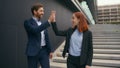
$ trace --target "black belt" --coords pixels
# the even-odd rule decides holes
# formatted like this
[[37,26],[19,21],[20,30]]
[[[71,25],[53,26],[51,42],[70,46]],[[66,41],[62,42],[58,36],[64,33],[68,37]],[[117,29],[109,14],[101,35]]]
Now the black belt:
[[46,46],[41,46],[41,49],[46,48]]
[[69,54],[69,57],[78,58],[80,58],[80,56],[73,56]]

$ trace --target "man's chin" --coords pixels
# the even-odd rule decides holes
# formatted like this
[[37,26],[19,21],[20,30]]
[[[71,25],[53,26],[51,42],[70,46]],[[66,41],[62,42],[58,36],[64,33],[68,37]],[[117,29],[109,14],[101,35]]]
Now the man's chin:
[[43,15],[40,16],[43,17]]
[[41,19],[43,16],[38,17]]
[[38,17],[40,19],[43,17]]

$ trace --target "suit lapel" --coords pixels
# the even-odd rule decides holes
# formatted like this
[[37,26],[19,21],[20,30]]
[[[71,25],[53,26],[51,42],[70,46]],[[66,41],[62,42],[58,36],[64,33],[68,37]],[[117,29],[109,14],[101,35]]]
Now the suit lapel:
[[37,22],[32,18],[30,20],[33,25],[38,26]]
[[85,48],[86,39],[85,41],[86,36],[86,32],[83,32],[83,37],[82,44],[82,48],[81,49],[83,50],[80,50],[84,52]]

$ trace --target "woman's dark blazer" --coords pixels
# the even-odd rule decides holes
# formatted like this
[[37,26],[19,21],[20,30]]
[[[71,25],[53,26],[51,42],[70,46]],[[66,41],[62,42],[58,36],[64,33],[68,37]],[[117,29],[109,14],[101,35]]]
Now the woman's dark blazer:
[[[92,36],[92,32],[88,30],[88,31],[83,32],[83,36],[82,47],[80,61],[81,65],[87,65],[91,66],[92,64],[93,53],[93,49]],[[54,31],[57,36],[65,36],[66,37],[66,41],[62,55],[64,58],[69,49],[70,44],[70,40],[71,36],[75,29],[70,28],[67,30],[63,31],[59,31],[57,27],[56,23],[52,23],[52,27]]]

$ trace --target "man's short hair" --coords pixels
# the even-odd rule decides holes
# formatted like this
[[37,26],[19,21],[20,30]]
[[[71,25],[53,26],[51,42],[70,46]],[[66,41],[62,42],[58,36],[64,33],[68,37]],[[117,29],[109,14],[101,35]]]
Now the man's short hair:
[[43,7],[43,5],[39,3],[34,4],[31,8],[31,11],[34,16],[34,9],[36,12],[39,8]]

